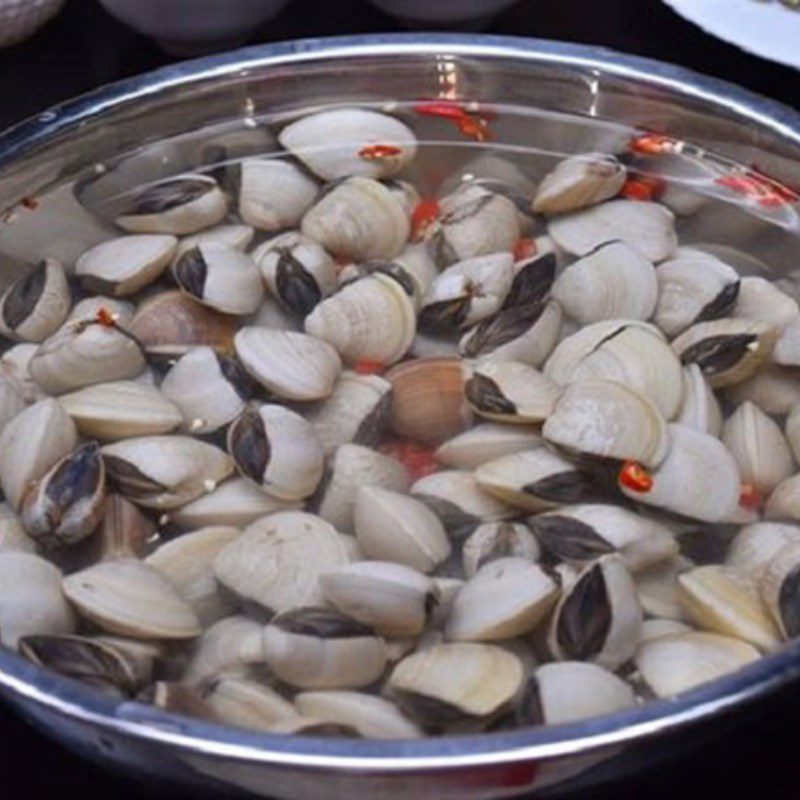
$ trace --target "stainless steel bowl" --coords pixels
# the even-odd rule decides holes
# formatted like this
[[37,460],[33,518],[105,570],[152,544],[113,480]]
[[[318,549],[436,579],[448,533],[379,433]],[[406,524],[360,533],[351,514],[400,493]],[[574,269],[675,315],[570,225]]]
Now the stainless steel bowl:
[[[661,130],[760,168],[792,185],[800,184],[800,115],[785,107],[732,86],[667,65],[592,48],[531,40],[478,36],[410,35],[354,37],[296,42],[255,48],[174,66],[106,88],[40,114],[0,136],[0,209],[13,207],[24,196],[84,179],[95,164],[150,143],[161,143],[159,166],[176,172],[192,148],[176,150],[162,143],[200,128],[245,120],[266,110],[278,112],[332,102],[376,102],[446,96],[492,103],[510,103]],[[669,701],[654,702],[629,712],[565,726],[396,743],[273,736],[222,727],[172,715],[139,704],[111,699],[35,667],[7,651],[0,652],[0,693],[30,721],[82,754],[161,778],[243,789],[278,798],[349,798],[363,792],[371,798],[408,797],[477,798],[515,795],[560,785],[580,774],[591,779],[613,767],[632,769],[674,742],[693,739],[682,734],[719,724],[724,714],[750,707],[800,675],[800,641],[738,673]],[[8,279],[21,261],[57,246],[63,259],[100,233],[87,213],[64,225],[63,203],[71,201],[71,190],[29,224],[19,206],[0,221],[0,272]],[[786,265],[770,264],[770,271],[786,276]]]

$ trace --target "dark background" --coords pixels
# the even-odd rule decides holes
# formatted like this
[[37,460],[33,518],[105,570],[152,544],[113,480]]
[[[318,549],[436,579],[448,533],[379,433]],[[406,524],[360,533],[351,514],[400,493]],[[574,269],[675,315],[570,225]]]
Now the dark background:
[[[794,106],[800,104],[800,73],[748,55],[708,36],[682,20],[657,0],[522,0],[486,27],[487,32],[592,43],[676,63],[736,83]],[[729,720],[719,721],[719,735],[712,743],[693,748],[691,754],[648,769],[637,777],[580,793],[595,800],[654,800],[698,797],[737,800],[744,798],[796,798],[800,790],[800,689],[788,691],[763,706],[755,718],[735,725]],[[154,44],[111,19],[93,0],[69,0],[61,15],[27,42],[0,52],[0,129],[54,104],[112,81],[152,69],[171,62]],[[145,787],[84,763],[38,735],[0,706],[0,796],[5,800],[51,796],[54,790],[85,799],[181,798],[179,791]],[[252,43],[324,35],[395,31],[399,25],[362,0],[294,0],[280,16],[265,25],[251,38]]]

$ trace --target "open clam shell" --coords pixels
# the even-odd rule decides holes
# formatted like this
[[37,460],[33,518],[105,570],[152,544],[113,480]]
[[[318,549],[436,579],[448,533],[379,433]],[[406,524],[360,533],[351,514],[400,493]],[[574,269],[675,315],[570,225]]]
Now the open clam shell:
[[619,192],[625,182],[627,175],[627,168],[612,155],[600,153],[586,153],[569,157],[560,162],[541,180],[531,205],[533,211],[545,214],[559,214],[578,210],[612,198]]

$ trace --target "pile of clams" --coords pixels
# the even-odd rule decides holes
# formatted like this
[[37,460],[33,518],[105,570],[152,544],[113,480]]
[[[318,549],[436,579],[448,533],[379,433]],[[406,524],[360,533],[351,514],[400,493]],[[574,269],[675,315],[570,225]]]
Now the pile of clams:
[[0,296],[0,331],[9,343],[0,361],[0,632],[1,643],[43,666],[111,694],[228,724],[278,733],[395,739],[575,721],[681,693],[752,662],[800,634],[800,312],[795,299],[762,277],[743,277],[710,249],[681,245],[670,205],[624,192],[632,171],[625,154],[589,153],[569,157],[536,182],[508,165],[500,179],[468,174],[437,198],[422,197],[408,177],[418,144],[409,123],[375,110],[339,108],[294,120],[278,131],[279,153],[239,160],[209,174],[182,174],[139,189],[114,216],[118,235],[92,247],[71,265],[48,259],[20,274]]

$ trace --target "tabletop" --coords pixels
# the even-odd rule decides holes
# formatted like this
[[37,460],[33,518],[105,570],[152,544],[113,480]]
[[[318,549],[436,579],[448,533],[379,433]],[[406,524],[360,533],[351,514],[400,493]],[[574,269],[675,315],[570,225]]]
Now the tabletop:
[[[605,0],[601,3],[584,0],[522,0],[485,26],[487,32],[591,43],[675,63],[739,84],[789,104],[800,105],[800,74],[754,57],[710,37],[679,18],[658,0]],[[93,0],[68,0],[64,13],[27,42],[0,52],[0,129],[54,104],[109,82],[156,68],[173,61],[148,40],[119,25]],[[754,720],[719,732],[719,736],[678,759],[650,767],[637,776],[582,793],[593,800],[692,798],[711,791],[730,800],[765,796],[773,800],[795,796],[800,785],[800,692],[797,688],[769,703]],[[83,762],[41,736],[0,707],[0,794],[7,800],[43,794],[56,788],[87,800],[112,797],[116,800],[140,799],[145,787]],[[280,15],[253,34],[251,44],[314,36],[401,30],[395,21],[361,0],[295,0]],[[155,800],[179,800],[180,790],[147,787],[146,795]]]

